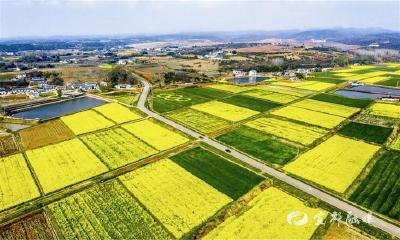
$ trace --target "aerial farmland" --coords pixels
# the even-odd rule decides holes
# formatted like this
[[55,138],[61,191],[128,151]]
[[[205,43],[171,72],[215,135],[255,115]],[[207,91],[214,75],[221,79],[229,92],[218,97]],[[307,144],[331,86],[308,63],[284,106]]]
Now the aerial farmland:
[[[303,81],[294,83],[277,78],[252,85],[234,85],[226,83],[211,83],[165,89],[154,88],[146,100],[144,107],[150,109],[156,116],[149,116],[130,101],[110,98],[101,105],[39,122],[31,127],[22,129],[3,139],[0,163],[0,238],[5,239],[13,238],[42,239],[175,239],[188,238],[221,239],[286,238],[307,239],[316,238],[331,239],[343,234],[353,239],[394,238],[391,234],[369,223],[369,219],[381,219],[393,225],[400,225],[400,183],[398,177],[400,173],[400,106],[398,102],[341,96],[336,92],[345,89],[347,77],[354,76],[362,82],[386,85],[388,75],[400,70],[400,64],[352,67],[332,71],[328,74],[318,73]],[[365,212],[365,216],[353,215],[339,205],[331,204],[316,194],[303,191],[262,166],[280,173]],[[203,139],[209,139],[225,147],[226,151],[219,150]],[[232,152],[237,152],[255,162],[248,162]],[[179,131],[170,121],[184,127]],[[182,129],[191,129],[190,135]],[[353,222],[347,223],[352,216]]]

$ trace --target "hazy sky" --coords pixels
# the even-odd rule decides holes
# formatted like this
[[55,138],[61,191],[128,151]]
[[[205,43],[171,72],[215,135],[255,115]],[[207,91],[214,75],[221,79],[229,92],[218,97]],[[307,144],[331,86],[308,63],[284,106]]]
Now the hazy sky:
[[400,31],[400,0],[376,0],[372,1],[358,0],[265,0],[251,1],[235,0],[145,0],[20,0],[0,0],[0,38],[28,36],[123,34],[158,33],[209,31],[226,30],[271,30],[340,27],[380,27]]

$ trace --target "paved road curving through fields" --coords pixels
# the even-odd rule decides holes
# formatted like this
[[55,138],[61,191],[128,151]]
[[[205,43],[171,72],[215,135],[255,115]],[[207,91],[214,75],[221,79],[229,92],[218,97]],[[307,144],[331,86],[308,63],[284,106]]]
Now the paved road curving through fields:
[[[198,133],[172,121],[156,113],[149,110],[146,106],[146,100],[152,86],[145,79],[140,78],[143,85],[143,90],[138,102],[138,108],[143,112],[154,118],[199,140],[221,151],[226,152],[227,149],[230,150],[230,155],[241,161],[246,163],[255,168],[292,186],[317,198],[345,212],[351,212],[352,215],[360,219],[364,218],[369,213],[365,211],[337,198],[309,185],[261,163],[231,148]],[[400,238],[400,228],[382,219],[372,216],[370,225],[371,225],[399,238]]]

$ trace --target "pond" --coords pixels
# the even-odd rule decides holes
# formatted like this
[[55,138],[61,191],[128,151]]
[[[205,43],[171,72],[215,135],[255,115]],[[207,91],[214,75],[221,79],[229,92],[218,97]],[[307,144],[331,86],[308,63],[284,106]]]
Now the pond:
[[236,77],[229,80],[231,83],[238,84],[248,84],[260,82],[269,78],[265,77],[249,77],[245,76],[247,77]]
[[400,89],[395,89],[382,87],[374,86],[362,85],[364,86],[358,86],[347,88],[348,90],[355,91],[360,91],[373,93],[384,94],[400,95]]
[[343,90],[339,90],[335,92],[335,94],[340,95],[345,97],[354,98],[359,98],[372,99],[376,99],[389,96],[390,95],[380,94],[370,93],[353,91]]
[[101,105],[105,103],[105,101],[89,97],[85,97],[81,98],[77,98],[61,102],[54,103],[38,107],[32,108],[28,110],[16,113],[11,115],[13,117],[28,119],[39,119],[43,120],[61,116],[90,108]]

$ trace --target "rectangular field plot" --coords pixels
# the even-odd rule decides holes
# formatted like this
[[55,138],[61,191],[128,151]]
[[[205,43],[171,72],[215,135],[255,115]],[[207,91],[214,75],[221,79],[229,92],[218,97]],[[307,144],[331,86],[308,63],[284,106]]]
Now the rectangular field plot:
[[63,239],[170,239],[173,237],[146,211],[140,205],[124,188],[118,181],[114,180],[96,186],[82,192],[73,195],[51,204],[49,206],[52,216],[59,228]]
[[154,154],[158,152],[157,150],[143,142],[126,131],[120,128],[118,128],[86,135],[80,138],[98,157],[102,159],[105,164],[111,169],[117,168],[144,158]]
[[136,122],[122,125],[122,127],[137,137],[151,146],[161,151],[163,151],[180,145],[189,141],[189,139],[180,134],[160,125],[155,122],[151,120],[144,120],[142,121]]
[[280,104],[273,102],[247,96],[241,95],[236,95],[231,97],[220,100],[220,102],[224,102],[225,103],[230,104],[248,109],[250,109],[259,112],[264,112],[276,107],[280,106]]
[[22,154],[15,154],[0,159],[0,211],[18,204],[28,201],[32,199],[40,196],[38,189],[30,172],[26,162]]
[[304,145],[308,145],[325,135],[328,131],[317,127],[309,126],[296,123],[288,121],[284,121],[279,119],[273,118],[269,118],[263,117],[247,123],[245,125],[249,127],[254,128],[267,133],[295,142],[300,143]]
[[212,88],[215,89],[229,92],[233,93],[237,93],[249,90],[251,88],[243,86],[240,86],[228,84],[210,84],[212,85],[207,85],[208,88]]
[[49,121],[42,124],[21,130],[19,133],[23,147],[26,149],[31,149],[47,145],[53,143],[55,143],[70,139],[75,136],[73,132],[60,120],[55,120],[53,121]]
[[218,191],[203,181],[194,176],[172,161],[168,159],[164,159],[119,177],[125,185],[146,208],[178,239],[195,227],[204,222],[218,211],[222,207],[232,201],[232,199]]
[[51,192],[102,173],[108,170],[106,166],[79,140],[77,139],[71,140],[27,151],[26,153],[43,189],[46,193]]
[[86,111],[80,112],[70,115],[62,117],[61,118],[62,121],[77,135],[109,127],[114,125],[115,124],[103,117],[103,116],[92,110],[88,110]]
[[297,155],[300,150],[295,147],[291,146],[280,141],[261,131],[246,126],[242,126],[223,135],[217,137],[217,141],[218,140],[235,148],[243,152],[253,156],[265,162],[283,165],[292,159]]
[[301,89],[315,91],[321,91],[335,86],[337,84],[328,83],[324,82],[312,81],[290,82],[286,81],[284,81],[280,82],[274,83],[274,85],[291,87]]
[[0,228],[0,239],[9,240],[13,239],[17,240],[19,239],[34,240],[39,239],[46,240],[57,239],[52,228],[50,226],[43,212],[38,213],[34,214],[12,223]]
[[278,86],[262,85],[260,86],[255,87],[255,89],[270,91],[274,93],[279,93],[285,95],[289,95],[299,97],[304,97],[310,94],[303,92],[305,91],[300,90],[287,88],[283,88]]
[[340,129],[338,132],[339,133],[346,136],[355,138],[363,140],[374,143],[381,144],[385,143],[387,139],[391,134],[394,128],[390,128],[372,125],[354,122],[351,122]]
[[299,102],[297,102],[291,105],[291,106],[295,107],[302,108],[318,112],[326,113],[332,115],[343,117],[348,117],[356,113],[361,109],[358,108],[350,107],[332,103],[310,99],[306,99]]
[[390,147],[393,149],[398,150],[400,150],[400,132],[395,139],[393,141]]
[[[329,214],[321,209],[308,207],[300,200],[276,188],[270,187],[262,192],[253,199],[236,214],[228,218],[209,233],[204,239],[288,239],[310,239],[314,232],[318,226],[310,216],[320,216],[322,220]],[[303,225],[298,226],[294,224],[289,224],[287,219],[289,214],[294,213],[292,212],[297,211],[309,215],[309,220]]]
[[400,151],[390,151],[384,153],[380,158],[366,178],[362,182],[351,196],[350,200],[360,205],[395,219],[399,221],[400,219],[400,178],[399,180],[400,172]]
[[231,123],[225,119],[219,118],[213,115],[209,114],[189,108],[189,109],[174,111],[167,114],[166,116],[171,119],[179,122],[202,133],[210,133],[227,127],[231,125]]
[[312,181],[342,194],[348,188],[357,177],[368,162],[379,149],[379,147],[377,146],[335,135],[319,145],[305,153],[295,160],[284,167],[284,170],[308,180]]
[[373,102],[373,100],[367,99],[357,99],[349,98],[337,95],[328,94],[324,93],[320,93],[310,98],[312,99],[320,101],[328,102],[356,108],[364,108],[368,106],[369,104]]
[[232,162],[202,148],[198,147],[180,153],[170,158],[172,160],[195,176],[201,179],[219,191],[236,200],[237,199],[252,189],[256,185],[261,182],[264,178]]
[[117,123],[121,123],[125,122],[142,118],[142,116],[132,110],[117,103],[110,103],[95,108],[93,109],[99,112],[106,117]]
[[293,101],[299,98],[299,97],[291,95],[282,94],[259,89],[255,89],[257,90],[248,91],[242,94],[243,95],[257,98],[261,99],[275,102],[280,103],[288,103]]
[[370,240],[374,239],[369,237],[365,235],[364,235],[347,224],[348,223],[341,222],[337,223],[335,223],[330,225],[324,236],[321,238],[324,240],[336,240],[343,239],[362,240]]
[[0,137],[0,156],[2,156],[14,153],[18,151],[18,147],[16,141],[15,142],[15,138],[12,134],[8,134],[10,135],[7,135]]
[[360,80],[365,83],[375,83],[387,80],[389,79],[389,77],[381,76],[375,76],[377,77],[373,77]]
[[392,104],[378,103],[376,103],[372,105],[370,109],[371,110],[371,114],[381,116],[387,117],[400,119],[400,105]]
[[153,109],[158,112],[162,113],[193,105],[220,98],[224,97],[230,94],[229,92],[219,90],[210,88],[182,88],[177,90],[157,92],[153,94]]
[[216,101],[212,101],[206,103],[195,105],[191,107],[193,109],[214,115],[233,122],[238,121],[240,121],[260,113],[258,111],[254,111],[249,109],[221,102]]
[[345,118],[338,116],[328,114],[314,111],[302,108],[292,106],[289,106],[273,111],[272,114],[275,115],[295,120],[326,128],[330,129],[335,127],[345,120]]

